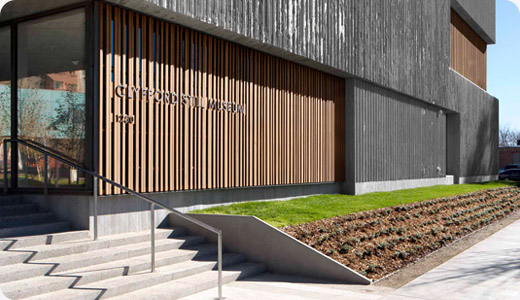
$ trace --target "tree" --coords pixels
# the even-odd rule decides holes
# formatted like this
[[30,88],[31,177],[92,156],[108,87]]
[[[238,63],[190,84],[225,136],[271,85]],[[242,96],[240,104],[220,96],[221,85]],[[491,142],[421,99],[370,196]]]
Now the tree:
[[520,130],[516,130],[511,128],[508,126],[502,126],[499,131],[499,146],[502,147],[509,147],[516,146],[517,142],[520,138]]
[[0,82],[0,148],[1,146],[0,153],[2,154],[0,158],[0,172],[1,172],[0,176],[1,180],[0,185],[3,185],[4,180],[3,179],[4,169],[3,171],[4,165],[4,157],[3,153],[4,149],[3,140],[10,137],[10,124],[11,120],[10,116],[11,106],[10,107],[11,99],[11,90],[10,85]]
[[[69,90],[64,95],[60,104],[55,110],[56,116],[51,124],[49,129],[53,130],[57,133],[55,149],[57,149],[66,156],[78,162],[83,162],[85,154],[85,126],[86,122],[84,94],[76,93]],[[69,185],[71,182],[71,176],[69,176]],[[59,178],[58,173],[56,179],[57,181]]]
[[[19,81],[18,100],[18,134],[19,138],[33,141],[48,148],[50,140],[50,136],[47,127],[49,120],[47,108],[42,100],[41,89],[34,88],[36,79],[29,77]],[[43,175],[42,154],[27,147],[21,147],[18,149],[27,180],[29,177],[29,173],[27,169],[27,164],[34,164],[37,172],[38,181],[43,181]]]
[[0,83],[0,137],[6,137],[10,136],[11,108],[11,90],[10,85],[4,85]]

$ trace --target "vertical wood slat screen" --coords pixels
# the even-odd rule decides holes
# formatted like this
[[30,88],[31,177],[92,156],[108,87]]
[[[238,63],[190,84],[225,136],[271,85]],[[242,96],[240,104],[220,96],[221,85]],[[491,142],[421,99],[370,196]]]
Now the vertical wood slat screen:
[[485,90],[487,87],[487,44],[462,18],[455,10],[451,9],[450,42],[450,67],[480,87]]
[[[157,192],[344,181],[344,107],[345,87],[343,79],[186,28],[106,4],[100,4],[100,97],[99,170],[103,175],[139,192]],[[138,93],[131,99],[120,99],[116,90],[122,84],[128,89],[135,87],[171,92],[178,94],[178,103],[152,100]],[[243,112],[214,109],[208,106],[211,99],[243,106]],[[100,195],[120,194],[121,190],[100,183]],[[117,122],[117,116],[134,116],[134,123]],[[191,96],[184,105],[182,95]]]

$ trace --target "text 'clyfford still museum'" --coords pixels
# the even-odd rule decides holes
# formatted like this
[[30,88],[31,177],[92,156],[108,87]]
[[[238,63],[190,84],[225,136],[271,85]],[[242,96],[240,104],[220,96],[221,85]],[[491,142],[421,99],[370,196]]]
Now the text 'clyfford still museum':
[[[17,0],[6,5],[0,18],[0,135],[11,142],[2,143],[0,154],[2,186],[6,175],[9,193],[47,192],[45,204],[80,227],[88,228],[94,182],[85,172],[34,149],[29,144],[80,165],[138,193],[144,193],[171,206],[185,210],[222,203],[283,198],[326,193],[358,194],[424,186],[493,180],[498,170],[498,101],[486,92],[486,47],[495,41],[494,1],[443,0],[431,1],[360,1],[356,0],[302,1],[162,1],[155,0],[111,1],[54,0],[50,1]],[[96,185],[101,215],[107,232],[132,230],[141,225],[124,221],[130,215],[144,214],[148,207],[114,185],[100,180]],[[68,201],[59,200],[66,193]]]

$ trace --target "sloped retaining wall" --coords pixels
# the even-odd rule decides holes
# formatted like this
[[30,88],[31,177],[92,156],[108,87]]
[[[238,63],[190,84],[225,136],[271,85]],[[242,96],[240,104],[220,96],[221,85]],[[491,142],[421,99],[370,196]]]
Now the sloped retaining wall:
[[[331,281],[355,284],[372,284],[371,280],[361,275],[323,254],[259,219],[251,216],[190,214],[190,216],[223,231],[223,242],[225,250],[244,254],[248,261],[265,264],[270,272],[284,274],[302,276]],[[191,234],[204,235],[211,241],[217,242],[214,234],[185,221],[170,215],[169,220],[170,225],[188,228]]]

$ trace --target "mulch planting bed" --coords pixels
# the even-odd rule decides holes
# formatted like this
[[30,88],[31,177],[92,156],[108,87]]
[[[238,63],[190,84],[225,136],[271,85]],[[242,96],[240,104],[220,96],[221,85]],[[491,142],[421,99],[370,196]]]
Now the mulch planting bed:
[[380,279],[478,229],[494,222],[520,208],[520,188],[508,187],[451,197],[424,201],[326,219],[306,224],[284,227],[283,231],[345,265],[374,280]]

